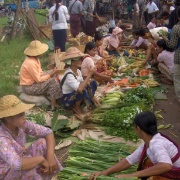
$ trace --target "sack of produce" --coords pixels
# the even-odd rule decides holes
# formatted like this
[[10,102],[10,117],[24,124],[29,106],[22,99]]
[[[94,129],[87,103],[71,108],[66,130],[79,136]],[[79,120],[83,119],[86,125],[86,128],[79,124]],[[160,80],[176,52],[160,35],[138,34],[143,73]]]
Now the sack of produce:
[[150,32],[152,36],[155,40],[160,40],[161,38],[162,40],[161,35],[165,35],[165,33],[167,37],[168,33],[168,28],[166,27],[156,27],[158,28],[151,29]]

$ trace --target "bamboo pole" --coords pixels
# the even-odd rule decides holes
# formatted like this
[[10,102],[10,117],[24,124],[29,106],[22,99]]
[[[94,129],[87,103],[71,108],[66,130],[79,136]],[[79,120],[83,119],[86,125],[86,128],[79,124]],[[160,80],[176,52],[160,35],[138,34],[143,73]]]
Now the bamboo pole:
[[17,0],[17,4],[14,2],[16,5],[17,6],[14,18],[12,29],[10,36],[10,40],[12,40],[13,36],[14,38],[15,32],[15,28],[18,17],[18,9],[20,8],[21,0]]

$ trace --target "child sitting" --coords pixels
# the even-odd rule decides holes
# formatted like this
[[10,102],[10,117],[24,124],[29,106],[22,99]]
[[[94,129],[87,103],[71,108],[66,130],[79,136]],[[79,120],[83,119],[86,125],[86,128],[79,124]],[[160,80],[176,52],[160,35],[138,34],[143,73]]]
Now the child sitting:
[[139,30],[135,30],[135,32],[134,30],[132,34],[134,39],[132,42],[130,46],[130,48],[135,49],[133,48],[139,49],[137,48],[147,49],[147,40],[140,36],[140,31]]
[[148,23],[150,24],[147,25],[147,27],[149,30],[151,29],[154,29],[156,26],[156,20],[154,16],[151,20],[152,21]]

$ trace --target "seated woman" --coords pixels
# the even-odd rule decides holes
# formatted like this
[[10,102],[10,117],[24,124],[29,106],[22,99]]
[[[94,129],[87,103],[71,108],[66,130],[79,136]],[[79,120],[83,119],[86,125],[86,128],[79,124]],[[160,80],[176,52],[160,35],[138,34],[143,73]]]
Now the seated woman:
[[174,64],[174,50],[167,47],[166,43],[165,42],[163,39],[157,41],[157,52],[159,53],[157,59],[158,63],[159,61],[158,68],[162,74],[160,78],[161,80],[162,81],[166,83],[171,84],[173,83]]
[[114,82],[111,80],[112,72],[111,70],[107,70],[107,64],[106,60],[102,59],[101,57],[96,55],[96,45],[92,42],[90,42],[86,44],[84,53],[88,54],[82,58],[83,63],[82,61],[81,71],[84,79],[85,78],[88,76],[88,75],[91,68],[96,66],[97,70],[94,74],[93,77],[99,84],[101,84],[109,82]]
[[60,89],[59,84],[53,76],[58,73],[57,69],[56,68],[48,73],[42,71],[41,66],[41,64],[38,58],[48,50],[48,45],[46,44],[41,43],[40,41],[34,40],[29,45],[25,50],[24,53],[26,56],[26,58],[21,67],[20,72],[20,84],[22,88],[23,92],[29,95],[43,95],[49,99],[50,99],[52,109],[54,109],[58,106],[56,102],[56,100],[61,98],[61,93]]
[[[62,170],[62,166],[57,159],[54,153],[55,141],[53,133],[51,129],[42,126],[26,120],[25,110],[26,111],[30,109],[35,105],[31,104],[25,104],[19,100],[16,96],[12,95],[8,95],[0,98],[0,118],[1,122],[0,129],[0,165],[0,179],[9,180],[31,179],[38,180],[42,179],[45,180],[49,180],[60,171]],[[34,142],[27,148],[25,147],[26,143],[26,135],[30,135],[41,139],[39,139]]]
[[138,137],[145,142],[137,148],[133,153],[124,159],[120,160],[117,164],[103,171],[99,172],[95,172],[90,175],[89,180],[94,180],[97,176],[104,175],[104,176],[118,172],[120,172],[128,168],[139,162],[138,171],[131,174],[123,174],[115,176],[120,179],[123,178],[127,178],[136,177],[141,178],[146,177],[146,178],[150,177],[151,180],[178,179],[180,179],[180,150],[177,144],[171,140],[166,136],[162,134],[157,132],[157,121],[155,115],[151,112],[142,112],[136,116],[133,123],[135,131]]
[[107,49],[109,45],[109,40],[111,35],[114,28],[109,28],[109,33],[103,37],[102,49],[103,48],[104,50],[108,50]]
[[122,32],[123,32],[121,28],[117,27],[115,28],[114,28],[112,33],[109,39],[109,45],[107,50],[109,54],[110,55],[119,56],[120,46],[119,48],[120,44],[120,41],[122,37]]
[[62,88],[62,94],[63,92],[62,101],[63,107],[66,109],[72,109],[76,113],[75,114],[79,119],[83,120],[84,116],[83,115],[84,113],[81,107],[81,103],[84,101],[89,104],[87,106],[91,106],[96,102],[94,96],[95,92],[97,88],[97,82],[93,80],[91,80],[92,75],[96,72],[96,68],[94,67],[90,68],[87,76],[83,79],[81,72],[79,69],[80,68],[82,63],[81,58],[86,55],[82,53],[75,47],[71,47],[66,50],[66,51],[65,55],[62,60],[66,65],[66,67],[69,66],[66,70],[64,74],[65,75],[61,77],[60,81],[60,85]]
[[95,43],[98,56],[103,57],[101,58],[106,57],[108,56],[108,52],[104,50],[102,46],[103,42],[103,38],[104,38],[102,33],[100,31],[96,31],[95,33],[94,40]]

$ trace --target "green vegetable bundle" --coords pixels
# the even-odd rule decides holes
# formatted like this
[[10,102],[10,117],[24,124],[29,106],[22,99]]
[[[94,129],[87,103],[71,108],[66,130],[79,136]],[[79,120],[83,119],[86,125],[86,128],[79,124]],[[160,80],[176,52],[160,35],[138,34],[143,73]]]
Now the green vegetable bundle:
[[126,104],[143,104],[144,106],[148,106],[149,108],[149,106],[154,104],[154,98],[152,93],[146,88],[142,86],[137,86],[139,87],[133,88],[126,93],[123,99],[123,103]]
[[[90,139],[86,139],[86,140],[81,142],[77,142],[69,151],[69,157],[66,162],[66,167],[63,171],[59,173],[58,177],[62,180],[87,180],[89,175],[93,172],[103,170],[113,165],[119,161],[120,159],[124,158],[132,153],[135,149],[134,147],[127,146],[126,144],[120,143],[114,143],[98,141]],[[115,180],[115,179],[112,174],[110,178],[110,176],[101,176],[97,177],[97,180]],[[135,172],[137,167],[133,165],[133,167],[125,171],[122,171],[123,174]],[[135,178],[130,178],[133,179],[137,179]]]
[[96,116],[94,114],[94,121],[99,124],[103,126],[105,126],[105,130],[106,134],[107,134],[124,138],[126,140],[128,140],[137,141],[138,139],[134,131],[134,129],[132,125],[133,120],[138,113],[142,112],[142,110],[139,106],[135,105],[134,106],[124,107],[120,109],[111,109],[104,112]]
[[167,37],[169,33],[168,31],[160,30],[157,32],[159,35],[160,36],[166,36]]

